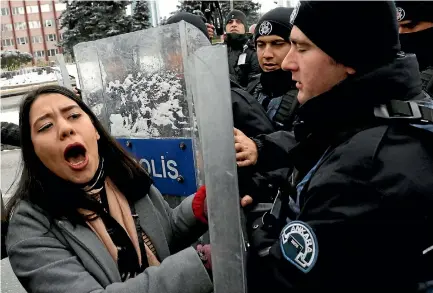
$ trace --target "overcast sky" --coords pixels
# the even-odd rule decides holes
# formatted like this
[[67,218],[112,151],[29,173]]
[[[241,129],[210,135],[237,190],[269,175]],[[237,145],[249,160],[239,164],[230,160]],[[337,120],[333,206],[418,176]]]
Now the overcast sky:
[[[176,10],[176,6],[179,2],[179,0],[160,0],[159,3],[160,16],[162,17],[166,16],[169,17],[171,12]],[[261,11],[261,13],[265,13],[270,10],[277,7],[277,4],[273,3],[278,1],[275,0],[255,0],[255,2],[258,2],[262,4]]]

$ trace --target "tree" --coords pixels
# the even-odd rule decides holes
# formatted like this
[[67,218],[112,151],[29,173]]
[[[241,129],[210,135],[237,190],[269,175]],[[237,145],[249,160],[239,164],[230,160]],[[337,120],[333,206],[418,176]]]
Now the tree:
[[194,10],[200,10],[201,4],[202,1],[199,1],[179,0],[179,4],[177,6],[177,11],[170,13],[173,14],[174,14],[178,12],[186,12],[193,13]]
[[137,1],[135,6],[134,9],[132,19],[133,23],[132,24],[132,31],[136,31],[146,29],[150,27],[151,27],[150,18],[150,12],[148,3],[149,2],[141,0],[143,1]]
[[[233,1],[233,8],[242,11],[247,17],[248,26],[258,22],[259,18],[260,18],[259,11],[261,7],[261,4],[253,1],[251,0],[246,0],[242,1]],[[222,14],[224,18],[224,22],[226,21],[225,19],[226,15],[230,12],[230,2],[228,1],[221,1],[218,3],[220,3]],[[246,27],[246,30],[248,30],[248,27]]]
[[14,70],[18,68],[22,65],[31,62],[33,58],[32,55],[26,52],[21,52],[17,50],[4,50],[6,51],[1,51],[0,55],[1,59],[1,68],[5,68],[8,70]]
[[59,44],[69,53],[73,56],[73,46],[81,42],[90,41],[126,33],[132,31],[132,18],[126,15],[126,6],[130,4],[130,1],[71,1],[65,0],[66,5],[66,9],[61,16],[61,27],[66,29],[63,41]]

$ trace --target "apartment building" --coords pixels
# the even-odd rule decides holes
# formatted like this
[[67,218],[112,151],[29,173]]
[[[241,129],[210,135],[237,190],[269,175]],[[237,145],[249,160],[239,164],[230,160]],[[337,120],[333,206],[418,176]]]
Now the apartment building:
[[29,52],[33,57],[33,64],[37,64],[40,61],[52,61],[57,53],[62,53],[62,49],[58,44],[62,39],[63,35],[63,31],[60,27],[60,16],[62,11],[66,9],[66,4],[55,1],[19,1],[15,0],[11,1],[6,1],[0,0],[1,10],[1,50],[16,49],[22,52]]

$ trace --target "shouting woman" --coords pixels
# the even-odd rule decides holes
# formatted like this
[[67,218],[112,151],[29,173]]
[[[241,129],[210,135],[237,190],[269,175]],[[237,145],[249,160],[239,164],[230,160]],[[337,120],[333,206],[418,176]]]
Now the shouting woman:
[[20,111],[20,127],[23,165],[23,171],[19,186],[8,208],[9,227],[6,244],[12,268],[23,286],[30,292],[159,292],[175,292],[202,293],[211,292],[213,288],[210,276],[210,250],[208,246],[190,247],[207,229],[206,207],[205,203],[206,193],[204,187],[199,189],[196,194],[187,198],[176,209],[171,209],[154,186],[147,172],[127,154],[104,129],[90,109],[70,90],[58,86],[41,87],[29,94],[22,103]]

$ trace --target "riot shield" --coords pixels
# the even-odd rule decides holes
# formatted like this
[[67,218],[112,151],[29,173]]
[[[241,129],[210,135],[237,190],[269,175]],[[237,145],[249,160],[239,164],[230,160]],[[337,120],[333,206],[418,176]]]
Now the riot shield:
[[121,144],[136,157],[139,162],[153,177],[156,186],[163,194],[175,196],[186,196],[194,193],[198,187],[206,182],[208,195],[209,227],[212,249],[214,287],[216,293],[245,292],[244,255],[245,251],[240,226],[240,214],[233,135],[233,123],[226,47],[212,47],[202,32],[184,21],[177,23],[76,45],[74,51],[84,101],[89,105],[102,123]]
[[60,74],[59,72],[56,72],[56,76],[60,85],[72,90],[72,83],[70,79],[67,68],[65,63],[63,54],[56,54],[56,62],[60,70]]
[[206,37],[191,25],[182,24],[169,25],[79,44],[73,47],[84,101],[89,105],[100,120],[113,136],[138,159],[140,163],[153,177],[155,184],[164,195],[186,196],[195,192],[199,183],[198,168],[196,168],[197,132],[194,125],[191,94],[188,89],[184,63],[189,52],[194,52],[197,48],[210,44]]
[[209,225],[210,242],[212,246],[212,253],[214,292],[246,292],[245,266],[246,250],[244,237],[241,226],[241,211],[239,206],[237,169],[235,155],[233,129],[233,120],[227,56],[226,49],[223,45],[213,47],[203,47],[194,52],[189,59],[189,66],[194,69],[194,76],[191,80],[193,84],[192,88],[201,144],[201,152],[204,164],[204,175],[206,183]]

